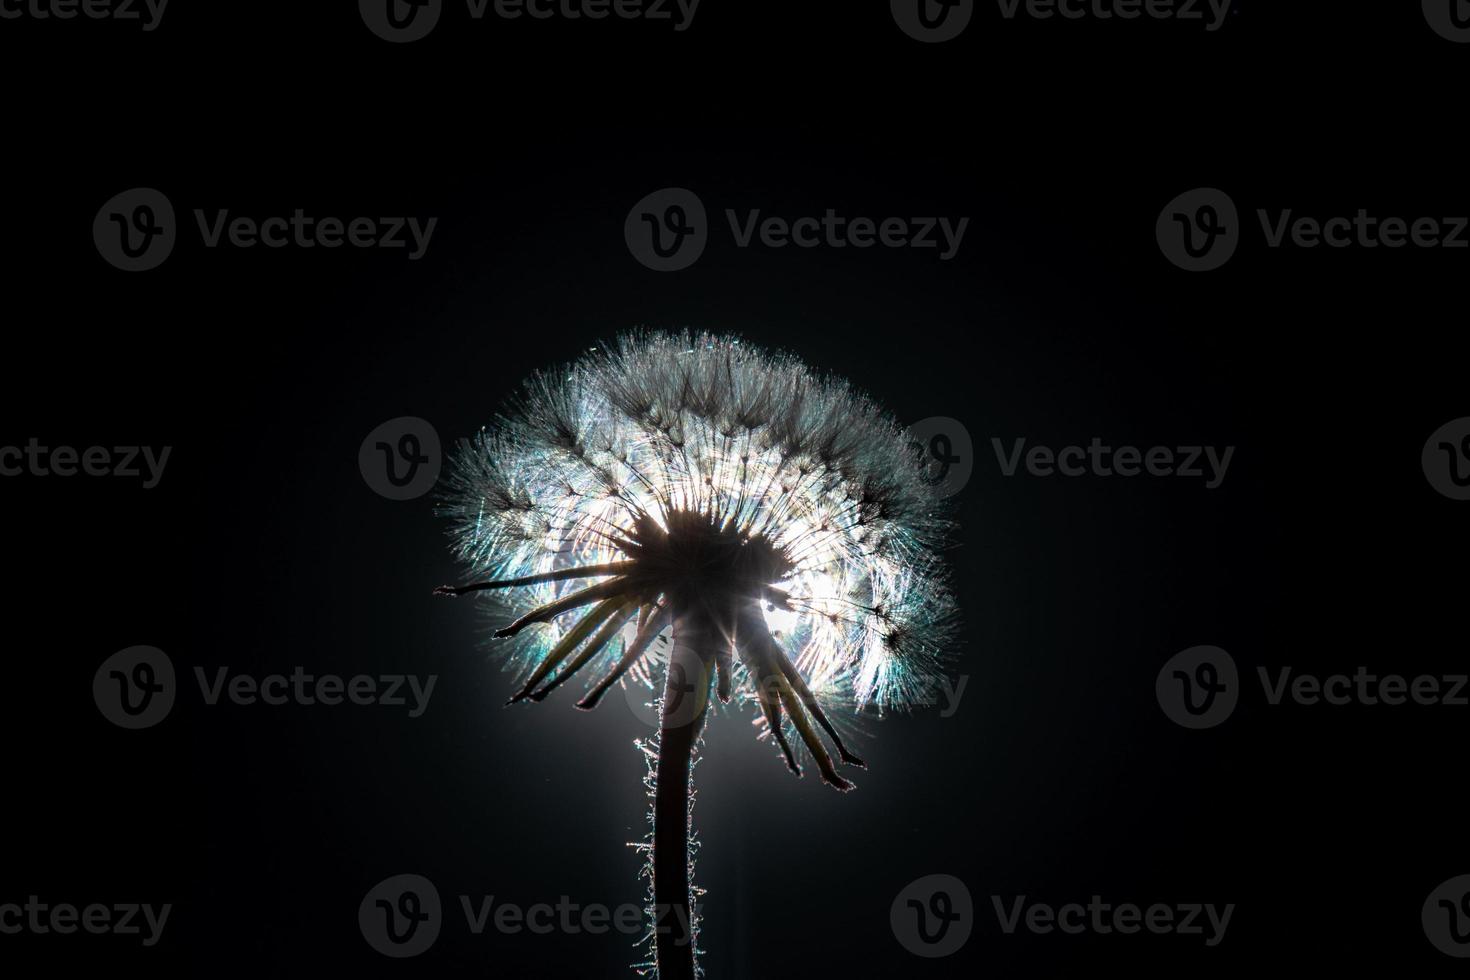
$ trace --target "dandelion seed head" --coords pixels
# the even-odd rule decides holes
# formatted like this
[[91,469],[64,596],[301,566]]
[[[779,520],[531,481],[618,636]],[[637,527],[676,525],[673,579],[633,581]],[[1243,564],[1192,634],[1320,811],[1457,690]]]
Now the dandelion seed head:
[[[499,579],[537,577],[562,569],[634,561],[648,602],[681,588],[723,588],[758,602],[769,630],[819,699],[903,709],[921,698],[948,661],[955,628],[955,608],[940,555],[953,529],[944,504],[928,481],[905,432],[886,411],[842,379],[817,373],[789,354],[765,351],[726,335],[652,332],[626,334],[614,343],[592,348],[573,364],[532,376],[501,416],[461,446],[450,467],[444,504],[457,556],[477,575]],[[516,662],[530,670],[576,626],[553,621],[510,640]],[[514,612],[544,606],[584,586],[574,581],[545,581],[493,598]],[[602,657],[616,659],[640,631],[635,604]],[[654,642],[630,673],[645,678],[661,644]]]

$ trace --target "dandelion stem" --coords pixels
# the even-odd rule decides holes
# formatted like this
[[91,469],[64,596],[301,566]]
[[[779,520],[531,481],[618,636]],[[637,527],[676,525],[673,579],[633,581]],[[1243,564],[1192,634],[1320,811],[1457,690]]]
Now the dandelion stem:
[[652,864],[654,903],[655,955],[660,980],[695,980],[694,911],[691,900],[689,837],[691,818],[690,774],[694,747],[704,725],[716,652],[729,641],[706,611],[685,607],[674,614],[674,645],[670,658],[661,710],[658,755],[656,769]]

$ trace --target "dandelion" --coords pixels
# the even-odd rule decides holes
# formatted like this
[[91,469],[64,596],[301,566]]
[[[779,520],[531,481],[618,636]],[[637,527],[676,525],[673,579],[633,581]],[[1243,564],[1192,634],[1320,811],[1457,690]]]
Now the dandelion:
[[838,791],[853,788],[838,766],[863,767],[828,716],[873,705],[881,712],[910,706],[943,674],[956,612],[939,554],[952,527],[906,436],[886,412],[843,380],[817,374],[792,356],[755,349],[735,338],[700,333],[628,335],[566,367],[535,374],[495,424],[462,444],[448,476],[445,506],[457,555],[482,582],[434,590],[445,595],[491,598],[522,683],[509,702],[538,702],[579,673],[595,679],[576,706],[591,710],[614,685],[643,681],[662,685],[659,730],[647,744],[654,801],[649,855],[652,968],[664,980],[695,977],[698,924],[691,913],[690,771],[713,691],[720,702],[753,705],[759,728],[798,776],[803,757]]

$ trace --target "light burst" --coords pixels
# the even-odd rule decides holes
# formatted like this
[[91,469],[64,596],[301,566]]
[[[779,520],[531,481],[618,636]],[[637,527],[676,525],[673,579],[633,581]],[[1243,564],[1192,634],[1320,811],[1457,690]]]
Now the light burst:
[[492,598],[522,683],[510,702],[539,701],[582,670],[597,678],[577,706],[590,709],[619,682],[662,679],[652,854],[656,967],[664,979],[695,975],[688,866],[689,768],[713,686],[721,702],[750,702],[792,771],[799,775],[798,743],[830,786],[851,789],[837,764],[860,765],[828,716],[841,708],[901,709],[922,700],[945,670],[955,626],[955,608],[939,556],[952,527],[904,432],[888,414],[842,379],[817,374],[792,356],[755,349],[732,337],[687,332],[630,334],[566,367],[536,374],[496,422],[462,445],[450,468],[445,506],[457,555],[482,582],[435,591]]

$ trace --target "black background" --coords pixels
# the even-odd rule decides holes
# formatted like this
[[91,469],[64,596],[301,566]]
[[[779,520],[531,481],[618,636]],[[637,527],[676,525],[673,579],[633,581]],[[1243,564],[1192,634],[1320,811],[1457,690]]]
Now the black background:
[[[921,46],[897,30],[884,4],[702,4],[690,31],[639,21],[472,22],[454,4],[429,39],[395,47],[367,33],[353,4],[174,3],[154,33],[121,23],[0,21],[5,103],[7,350],[0,445],[171,445],[163,482],[23,477],[0,480],[7,568],[6,795],[0,901],[174,903],[158,947],[117,936],[0,936],[0,961],[27,974],[92,962],[171,975],[623,976],[637,955],[624,935],[469,935],[456,896],[617,906],[643,896],[631,842],[644,833],[642,723],[615,698],[590,715],[558,697],[530,710],[500,710],[508,691],[470,606],[432,601],[428,589],[458,576],[429,498],[395,504],[370,491],[356,467],[359,442],[385,419],[417,414],[450,441],[483,425],[521,377],[634,326],[735,331],[853,379],[907,420],[960,418],[976,441],[976,473],[958,505],[957,591],[966,617],[959,710],[867,723],[855,794],[792,779],[741,718],[716,718],[695,777],[708,977],[1055,975],[1122,966],[1143,975],[1222,975],[1277,965],[1441,975],[1459,968],[1425,941],[1418,910],[1431,888],[1470,869],[1463,821],[1465,708],[1265,705],[1254,669],[1463,674],[1466,507],[1431,490],[1418,459],[1428,433],[1466,412],[1463,250],[1267,249],[1254,209],[1409,217],[1465,215],[1461,90],[1470,49],[1437,38],[1417,7],[1239,3],[1221,31],[1173,22],[1004,21],[986,4],[958,40]],[[438,216],[426,258],[370,250],[204,249],[190,222],[194,207],[263,217],[301,207],[318,216]],[[1095,435],[1112,444],[1236,446],[1223,487],[1182,479],[1002,478],[989,440],[1082,445]],[[960,254],[944,263],[932,251],[735,248],[724,208],[778,215],[969,216]],[[192,668],[261,673],[438,674],[424,717],[393,708],[203,705]],[[1223,944],[1182,936],[1004,935],[990,896],[1058,903],[1235,902]],[[1229,649],[1247,679],[1244,703],[1219,729],[1186,732],[1158,710],[1153,678],[1169,655],[1203,642]],[[439,942],[418,960],[388,961],[362,942],[355,913],[368,887],[403,871],[432,878],[450,913]],[[179,705],[158,728],[126,733],[101,718],[87,692],[100,661],[134,643],[167,650],[183,679]],[[1227,190],[1247,223],[1245,242],[1222,270],[1189,275],[1160,255],[1153,220],[1172,196],[1200,185]],[[163,267],[127,275],[100,259],[89,228],[104,200],[135,185],[162,189],[188,224]],[[933,872],[960,876],[976,900],[975,933],[955,957],[921,961],[894,941],[888,906],[908,881]],[[699,193],[716,226],[694,267],[660,275],[631,258],[621,228],[634,201],[667,185]]]

